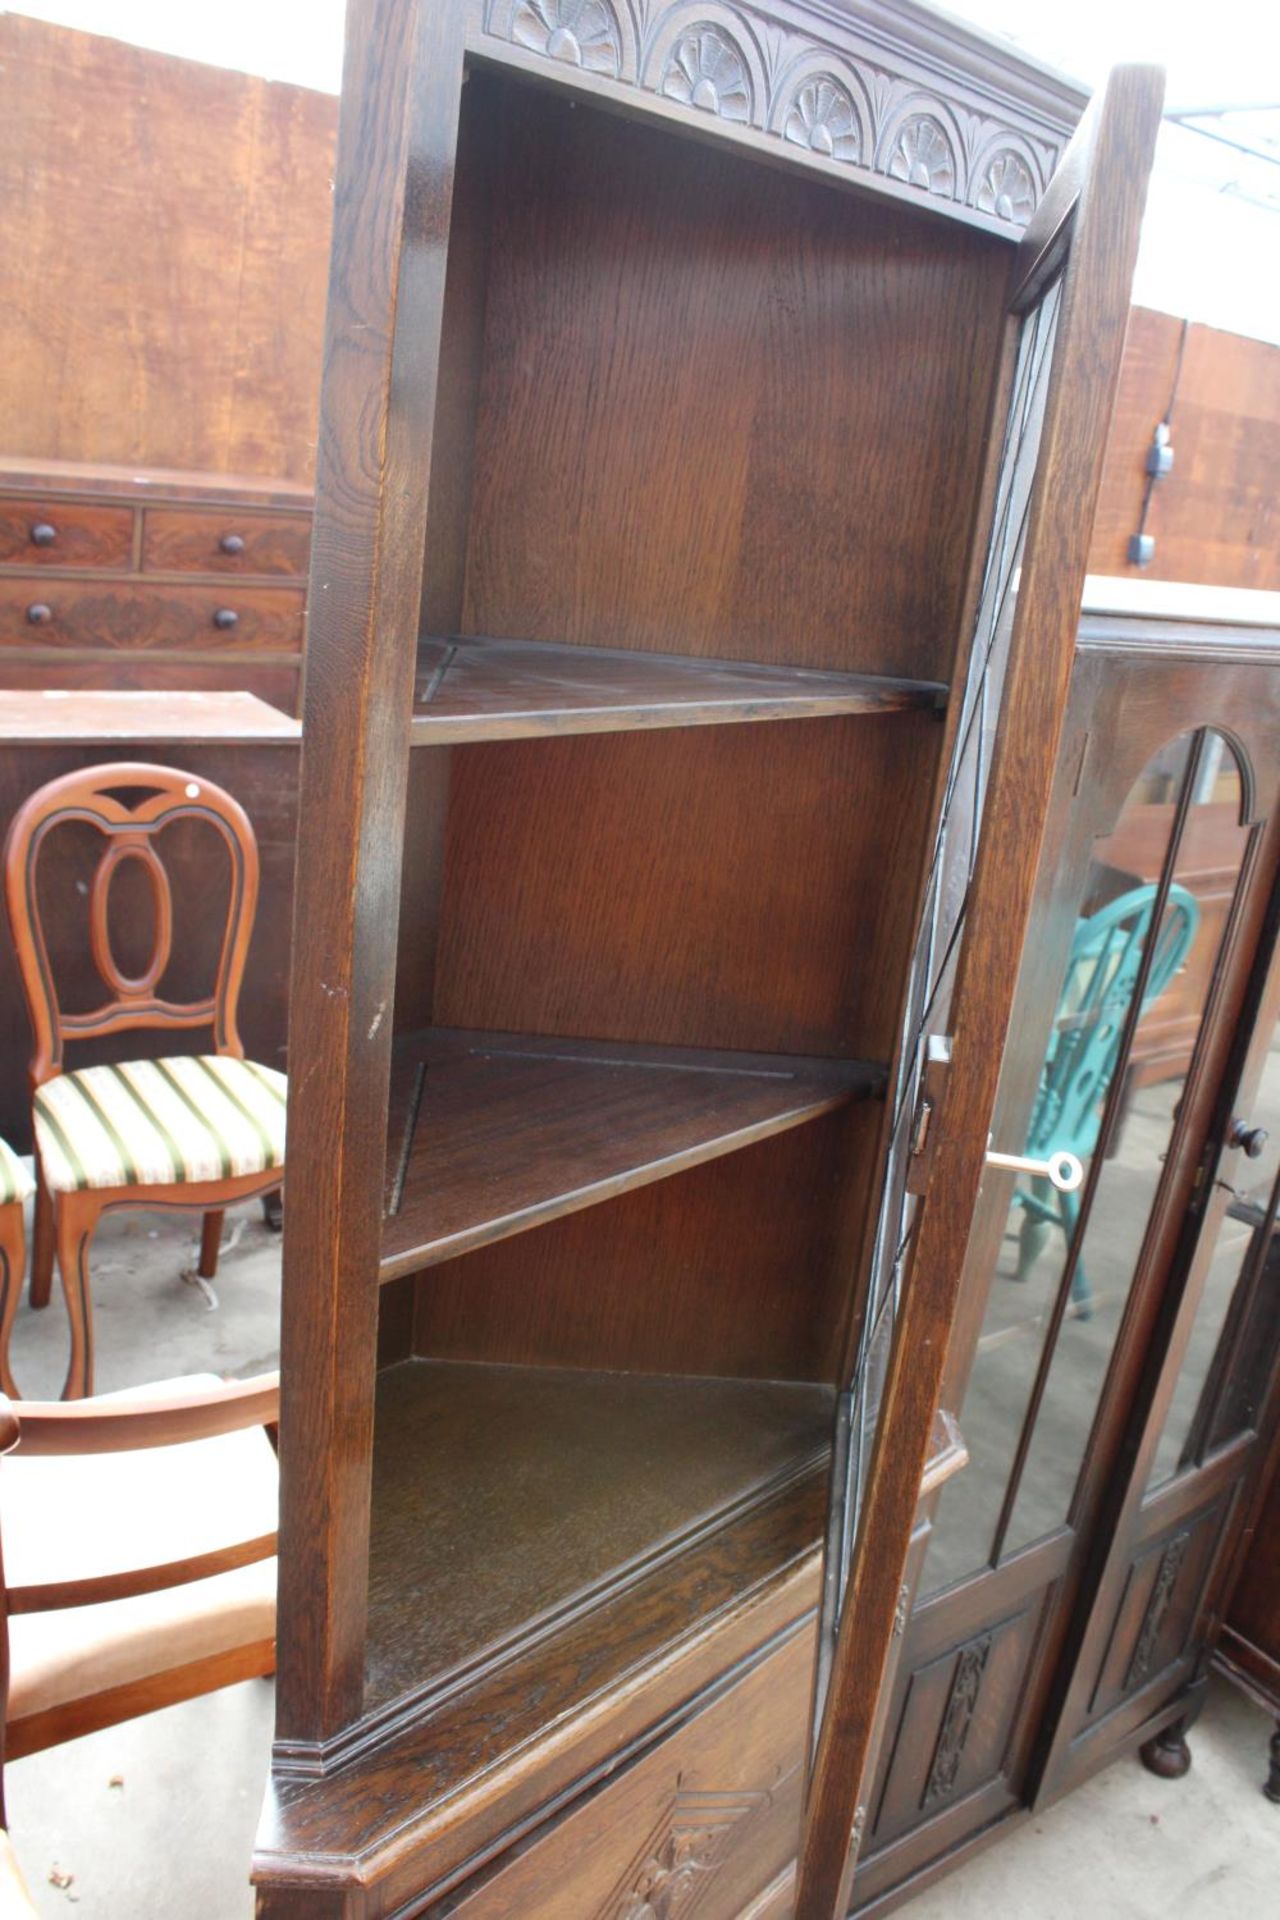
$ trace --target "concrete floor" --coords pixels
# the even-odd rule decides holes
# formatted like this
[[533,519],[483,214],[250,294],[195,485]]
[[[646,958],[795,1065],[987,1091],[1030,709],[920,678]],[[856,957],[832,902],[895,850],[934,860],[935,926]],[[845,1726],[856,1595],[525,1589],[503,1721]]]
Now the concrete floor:
[[[246,1920],[253,1910],[247,1872],[266,1771],[272,1720],[271,1683],[251,1682],[14,1763],[7,1771],[10,1824],[19,1857],[41,1916],[82,1915],[84,1920]],[[1130,1759],[1117,1763],[1066,1801],[1016,1831],[909,1905],[912,1920],[1075,1920],[1083,1912],[1105,1920],[1236,1920],[1280,1913],[1280,1812],[1260,1794],[1270,1727],[1262,1712],[1220,1683],[1191,1739],[1196,1764],[1182,1783],[1157,1782]],[[253,1206],[230,1218],[215,1310],[181,1277],[193,1254],[191,1227],[172,1217],[131,1215],[104,1222],[95,1249],[99,1387],[103,1391],[202,1368],[244,1375],[272,1365],[277,1345],[280,1243]],[[56,1300],[50,1312],[20,1314],[14,1345],[15,1371],[28,1395],[56,1394],[65,1364],[65,1324]]]

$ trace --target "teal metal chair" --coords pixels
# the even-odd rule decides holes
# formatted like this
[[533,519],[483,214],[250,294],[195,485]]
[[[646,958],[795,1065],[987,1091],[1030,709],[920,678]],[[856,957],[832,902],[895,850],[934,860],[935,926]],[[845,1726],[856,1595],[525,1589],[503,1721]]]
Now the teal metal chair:
[[[1139,975],[1157,888],[1147,884],[1124,893],[1096,912],[1079,920],[1029,1129],[1026,1155],[1044,1160],[1064,1150],[1084,1160],[1096,1149],[1104,1104],[1116,1066],[1125,1023]],[[1024,1280],[1042,1250],[1050,1224],[1060,1224],[1069,1248],[1079,1217],[1079,1194],[1055,1190],[1047,1179],[1034,1178],[1013,1197],[1025,1213],[1019,1237],[1018,1280]],[[1188,890],[1173,884],[1143,994],[1143,1013],[1159,998],[1184,963],[1198,929],[1201,912]],[[1081,1317],[1088,1317],[1090,1293],[1082,1262],[1073,1278],[1072,1297]]]

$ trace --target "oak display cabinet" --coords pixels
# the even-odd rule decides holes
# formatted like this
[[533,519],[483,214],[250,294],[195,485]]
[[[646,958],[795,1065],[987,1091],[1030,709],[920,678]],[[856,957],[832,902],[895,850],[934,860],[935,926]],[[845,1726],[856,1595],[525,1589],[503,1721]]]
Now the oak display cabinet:
[[[290,1178],[284,1295],[278,1738],[254,1873],[262,1915],[625,1916],[831,1914],[848,1899],[875,1696],[890,1650],[919,1498],[965,1459],[938,1390],[961,1238],[975,1194],[1048,784],[1024,766],[1056,739],[1159,92],[1143,69],[1121,74],[1050,182],[1083,101],[1055,77],[916,5],[633,8],[606,0],[355,0],[349,9],[309,612],[290,1063]],[[942,1080],[925,1028],[952,1038],[948,1103],[925,1151]]]

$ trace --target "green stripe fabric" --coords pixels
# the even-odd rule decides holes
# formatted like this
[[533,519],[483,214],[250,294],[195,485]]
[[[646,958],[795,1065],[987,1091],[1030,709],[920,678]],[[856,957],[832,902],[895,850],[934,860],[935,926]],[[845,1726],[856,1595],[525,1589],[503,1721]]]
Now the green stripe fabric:
[[23,1163],[4,1140],[0,1138],[0,1206],[23,1202],[33,1190],[33,1181]]
[[236,1094],[234,1087],[214,1071],[214,1064],[208,1057],[196,1059],[195,1063],[234,1106],[254,1130],[261,1143],[263,1155],[263,1166],[275,1165],[273,1155],[273,1143],[270,1133],[257,1116]]
[[[157,1067],[167,1084],[171,1086],[198,1123],[204,1124],[200,1108],[183,1086],[177,1075],[163,1062],[157,1062]],[[223,1135],[210,1129],[221,1164],[219,1177],[226,1178],[231,1174],[231,1156],[227,1141]]]
[[55,1077],[37,1091],[35,1105],[36,1132],[45,1174],[51,1191],[206,1182],[251,1174],[284,1166],[286,1076],[266,1067],[226,1056],[172,1056],[84,1069]]

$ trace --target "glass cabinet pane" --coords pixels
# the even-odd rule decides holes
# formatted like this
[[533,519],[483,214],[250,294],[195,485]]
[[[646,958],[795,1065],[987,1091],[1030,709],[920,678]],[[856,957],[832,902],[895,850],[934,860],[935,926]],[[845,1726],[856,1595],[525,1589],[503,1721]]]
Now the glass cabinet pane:
[[1276,1191],[1280,1176],[1280,1025],[1273,1035],[1256,1096],[1249,1106],[1246,1124],[1263,1149],[1255,1159],[1239,1148],[1224,1153],[1217,1177],[1231,1186],[1231,1198],[1221,1218],[1190,1339],[1151,1468],[1147,1492],[1170,1480],[1180,1469],[1252,1428],[1280,1345],[1280,1249],[1276,1229]]
[[[1076,913],[1038,1086],[1024,1124],[1028,1153],[1070,1150],[1087,1166],[1096,1142],[1097,1123],[1119,1060],[1119,1047],[1128,1003],[1140,967],[1155,893],[1148,877],[1130,880],[1113,864],[1113,841],[1126,857],[1141,857],[1139,873],[1159,877],[1174,828],[1174,805],[1189,760],[1191,735],[1165,746],[1141,774],[1127,798],[1112,836],[1097,842]],[[1020,1179],[1015,1189],[960,1419],[971,1466],[944,1490],[932,1529],[921,1592],[934,1592],[990,1563],[1076,1224],[1079,1196],[1058,1196],[1047,1182]],[[1065,1517],[1065,1501],[1057,1501],[1056,1519]],[[1130,845],[1141,845],[1141,856],[1126,856]]]
[[[1122,1071],[1122,1093],[1078,1254],[1068,1311],[1049,1370],[1002,1554],[1011,1555],[1060,1523],[1068,1513],[1165,1163],[1203,1015],[1210,995],[1249,831],[1240,824],[1242,789],[1239,767],[1224,740],[1208,735],[1192,775],[1194,790],[1174,859],[1168,903],[1143,996],[1143,1007]],[[1133,899],[1160,876],[1148,848],[1153,821],[1138,809],[1098,850],[1111,871],[1104,884],[1127,889],[1119,897]],[[1151,814],[1173,813],[1173,803],[1152,803]]]
[[[1172,741],[1151,760],[1131,791],[1112,832],[1097,841],[1079,902],[1044,1060],[1025,1123],[1027,1153],[1045,1158],[1064,1149],[1080,1157],[1087,1177],[1077,1194],[1060,1195],[1047,1181],[1020,1177],[1015,1187],[961,1419],[971,1457],[971,1467],[945,1489],[939,1504],[920,1591],[932,1593],[1026,1546],[1066,1521],[1157,1189],[1217,960],[1247,838],[1240,821],[1242,779],[1228,743],[1213,733]],[[1151,921],[1170,854],[1173,868],[1158,930],[1152,940]],[[1171,845],[1186,781],[1193,784],[1176,850]],[[1126,1027],[1137,991],[1142,1005],[1127,1046]],[[1105,1158],[1091,1181],[1090,1172],[1099,1150]]]

